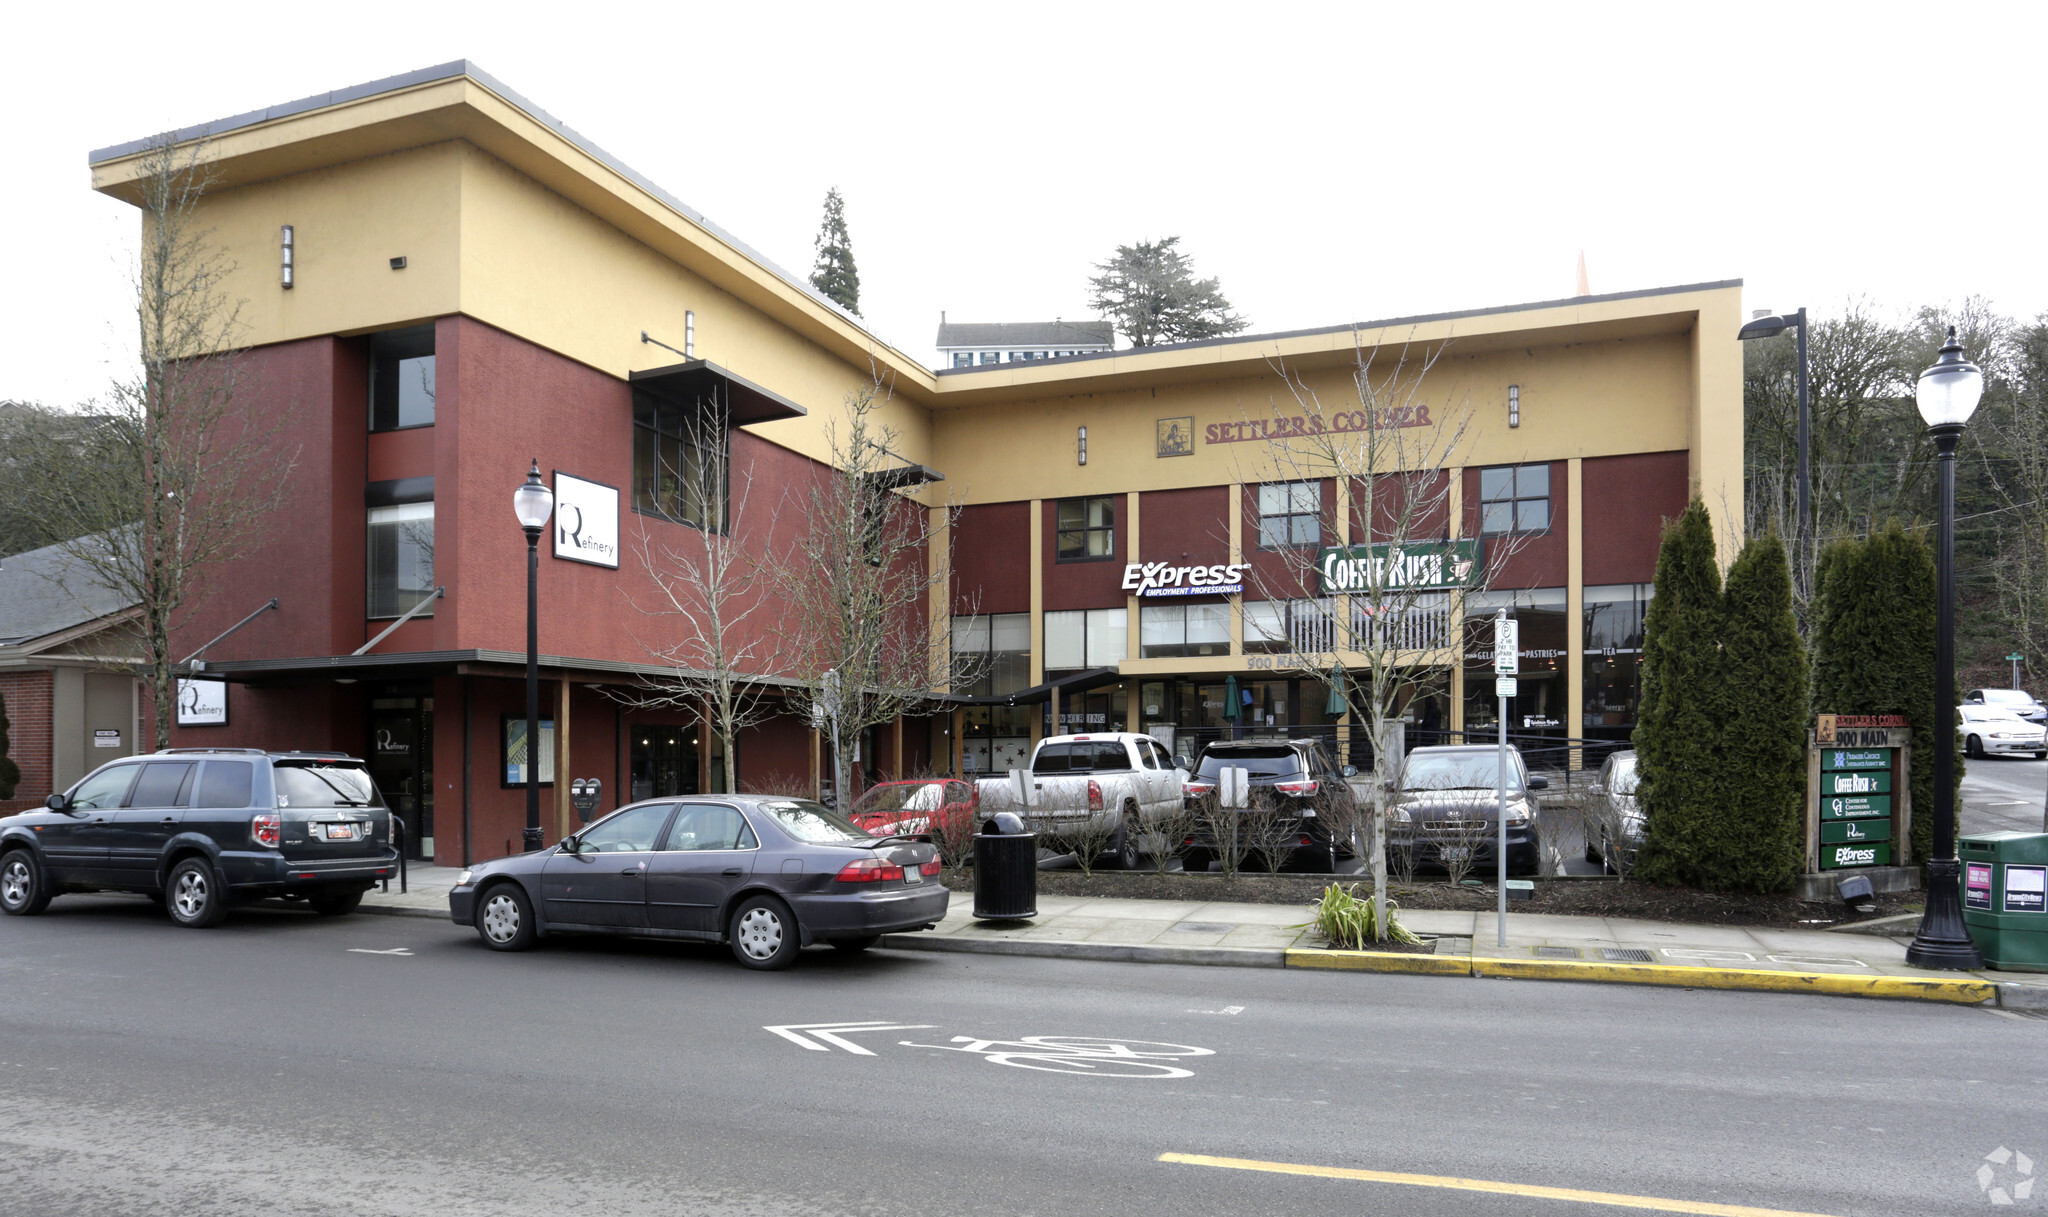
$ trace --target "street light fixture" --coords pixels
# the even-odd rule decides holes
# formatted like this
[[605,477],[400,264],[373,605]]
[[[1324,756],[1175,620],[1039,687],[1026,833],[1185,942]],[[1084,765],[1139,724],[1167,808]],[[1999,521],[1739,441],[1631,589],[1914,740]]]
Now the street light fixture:
[[1759,316],[1744,324],[1738,332],[1738,339],[1744,341],[1776,337],[1789,328],[1797,328],[1797,476],[1799,537],[1804,538],[1810,528],[1810,428],[1808,337],[1807,312],[1803,307],[1793,314]]
[[1921,373],[1916,390],[1917,405],[1937,448],[1939,488],[1938,596],[1933,787],[1934,821],[1932,856],[1926,862],[1929,887],[1922,922],[1905,958],[1912,966],[1954,970],[1979,969],[1984,965],[1963,921],[1959,890],[1960,867],[1955,848],[1954,752],[1956,739],[1953,642],[1955,603],[1954,562],[1954,463],[1960,437],[1983,392],[1982,370],[1965,359],[1953,325],[1936,363]]
[[526,695],[526,822],[523,835],[523,848],[529,852],[541,849],[543,840],[540,818],[538,772],[539,768],[538,726],[539,714],[539,691],[537,653],[537,604],[538,542],[552,512],[552,494],[541,478],[535,458],[526,481],[513,492],[515,513],[526,536],[529,554],[527,600]]

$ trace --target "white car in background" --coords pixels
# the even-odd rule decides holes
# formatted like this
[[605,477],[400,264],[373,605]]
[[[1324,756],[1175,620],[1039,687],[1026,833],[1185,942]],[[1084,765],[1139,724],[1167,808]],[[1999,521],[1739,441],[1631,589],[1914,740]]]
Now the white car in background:
[[2048,708],[2026,691],[2014,689],[1973,689],[1964,694],[1961,700],[1965,706],[1978,705],[1988,708],[2003,709],[2033,724],[2048,727]]
[[1965,703],[1959,707],[1958,737],[1969,757],[2029,752],[2037,759],[2048,758],[2048,729],[2027,721],[2007,706]]

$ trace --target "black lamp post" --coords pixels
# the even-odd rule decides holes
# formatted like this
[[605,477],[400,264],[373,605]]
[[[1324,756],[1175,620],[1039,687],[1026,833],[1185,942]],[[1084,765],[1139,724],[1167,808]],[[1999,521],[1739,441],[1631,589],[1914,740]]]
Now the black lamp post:
[[1953,643],[1955,598],[1954,567],[1954,464],[1960,437],[1982,394],[1982,370],[1965,360],[1953,326],[1935,364],[1921,373],[1916,391],[1917,405],[1937,448],[1940,504],[1937,561],[1938,605],[1936,655],[1934,790],[1934,826],[1932,855],[1926,862],[1929,887],[1922,922],[1906,956],[1909,965],[1960,971],[1984,966],[1963,922],[1959,891],[1960,865],[1956,858],[1954,790],[1955,708]]
[[539,801],[539,744],[538,739],[539,701],[537,623],[538,542],[552,512],[552,494],[540,477],[536,458],[526,481],[513,492],[515,513],[526,536],[529,554],[527,600],[526,693],[526,822],[523,835],[523,848],[529,852],[541,849],[543,841]]
[[1798,536],[1803,539],[1810,529],[1810,429],[1808,331],[1806,309],[1802,307],[1795,314],[1759,316],[1742,326],[1737,339],[1748,340],[1776,337],[1789,327],[1797,329],[1797,454]]

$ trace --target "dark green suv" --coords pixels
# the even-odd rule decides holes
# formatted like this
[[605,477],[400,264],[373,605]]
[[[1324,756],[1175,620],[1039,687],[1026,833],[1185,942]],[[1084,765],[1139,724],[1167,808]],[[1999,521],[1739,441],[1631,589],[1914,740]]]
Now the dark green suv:
[[217,924],[232,904],[274,896],[304,899],[323,916],[351,913],[374,882],[391,877],[398,864],[390,813],[362,761],[339,753],[181,748],[109,762],[37,810],[0,818],[0,911],[14,916],[40,913],[57,894],[111,890],[147,893],[160,899],[175,922],[196,928]]

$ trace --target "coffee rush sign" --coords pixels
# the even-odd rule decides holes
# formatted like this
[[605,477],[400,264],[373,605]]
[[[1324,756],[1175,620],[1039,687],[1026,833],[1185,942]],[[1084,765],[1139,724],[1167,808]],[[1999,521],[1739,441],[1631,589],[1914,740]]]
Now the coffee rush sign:
[[1483,544],[1476,540],[1388,543],[1322,549],[1318,555],[1319,593],[1325,595],[1381,591],[1418,591],[1481,587],[1484,581]]
[[1122,589],[1144,597],[1154,597],[1241,594],[1244,589],[1244,576],[1249,564],[1176,566],[1161,562],[1127,564],[1124,571]]

